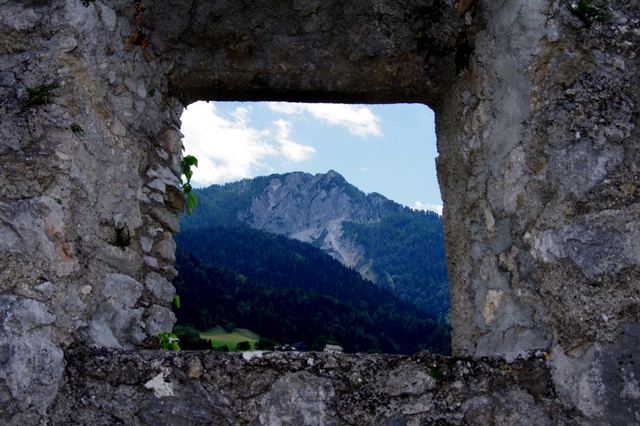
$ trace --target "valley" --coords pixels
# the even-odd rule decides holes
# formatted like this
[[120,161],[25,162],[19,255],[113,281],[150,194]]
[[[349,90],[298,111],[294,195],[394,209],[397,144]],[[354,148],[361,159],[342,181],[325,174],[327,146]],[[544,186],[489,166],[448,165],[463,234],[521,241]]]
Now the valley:
[[448,317],[448,283],[446,279],[441,217],[434,213],[410,210],[378,194],[366,195],[348,183],[338,174],[332,172],[313,176],[302,173],[275,175],[197,190],[199,205],[190,218],[181,218],[182,232],[174,238],[178,246],[176,267],[180,273],[174,282],[185,309],[177,310],[178,323],[202,331],[217,327],[232,330],[237,327],[244,327],[277,341],[305,341],[309,344],[322,337],[343,346],[347,352],[378,351],[389,353],[411,353],[423,349],[446,354],[450,352]]

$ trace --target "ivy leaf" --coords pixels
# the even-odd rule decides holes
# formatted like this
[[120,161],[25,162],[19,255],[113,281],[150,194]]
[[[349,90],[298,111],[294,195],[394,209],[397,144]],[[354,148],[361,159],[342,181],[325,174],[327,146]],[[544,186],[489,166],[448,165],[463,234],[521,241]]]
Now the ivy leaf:
[[185,193],[186,197],[186,201],[187,215],[190,216],[193,209],[193,208],[197,206],[197,199],[195,195],[191,192],[187,192]]
[[159,340],[162,349],[167,350],[180,350],[179,343],[178,345],[179,339],[175,334],[169,333],[161,333],[157,336]]
[[191,155],[188,155],[183,158],[183,163],[188,166],[193,166],[198,167],[198,162],[197,158]]
[[[190,216],[193,208],[197,205],[197,200],[196,196],[192,192],[192,185],[189,183],[193,175],[192,166],[198,167],[198,162],[197,158],[191,155],[187,155],[182,158],[180,165],[181,165],[182,173],[185,176],[186,183],[180,175],[179,180],[182,187],[182,192],[186,199],[186,208],[188,216]],[[184,151],[184,144],[182,148]]]

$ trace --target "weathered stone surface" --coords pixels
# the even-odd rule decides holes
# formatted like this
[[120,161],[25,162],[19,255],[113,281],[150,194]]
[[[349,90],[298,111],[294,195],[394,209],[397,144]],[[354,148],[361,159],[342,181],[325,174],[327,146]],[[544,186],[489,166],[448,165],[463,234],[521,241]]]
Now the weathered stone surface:
[[[430,102],[439,96],[444,87],[441,83],[453,59],[449,53],[455,50],[463,21],[454,8],[446,2],[437,0],[421,4],[407,1],[346,3],[332,0],[324,1],[277,3],[267,7],[258,2],[220,1],[213,5],[195,3],[188,7],[177,7],[155,2],[149,5],[148,19],[150,44],[170,58],[172,67],[171,77],[172,89],[189,103],[199,99],[238,100],[269,100],[354,102]],[[345,62],[335,63],[335,56],[344,58]]]
[[173,297],[175,293],[175,289],[171,283],[158,273],[154,272],[150,272],[147,276],[145,280],[145,286],[158,301],[166,303],[170,303],[173,301]]
[[[159,207],[152,208],[151,214],[163,227],[169,230],[172,234],[176,234],[179,232],[179,228],[178,219],[175,214]],[[160,197],[159,202],[164,201]]]
[[156,336],[162,333],[171,333],[171,332],[176,321],[176,316],[171,310],[163,306],[153,305],[146,310],[147,317],[145,318],[146,330],[147,335]]
[[72,248],[65,235],[65,213],[63,209],[56,201],[49,197],[40,197],[32,200],[9,203],[0,203],[0,249],[9,256],[10,252],[15,256],[32,256],[50,262],[51,268],[59,275],[68,275],[78,267]]
[[302,424],[309,425],[332,425],[339,424],[339,417],[331,406],[335,404],[336,394],[335,385],[330,381],[316,377],[305,371],[286,373],[272,384],[270,391],[265,399],[265,409],[259,414],[257,424],[268,425]]
[[62,383],[64,365],[63,352],[50,342],[50,326],[56,320],[42,303],[8,294],[0,294],[0,419],[4,424],[14,420],[16,424],[35,424],[54,399]]
[[131,249],[117,247],[112,245],[104,245],[96,250],[95,254],[97,259],[112,267],[115,270],[130,275],[136,275],[143,263],[143,258],[135,251]]
[[[99,308],[105,278],[110,274],[126,274],[133,279],[142,281],[151,268],[141,255],[141,237],[145,237],[144,247],[154,246],[156,235],[148,235],[143,230],[163,228],[150,214],[150,209],[159,204],[141,205],[144,185],[153,179],[145,173],[150,169],[156,170],[164,183],[177,182],[168,175],[170,165],[155,161],[157,151],[179,153],[180,147],[166,147],[164,133],[179,126],[175,100],[160,96],[167,84],[163,70],[145,61],[140,51],[126,46],[134,22],[126,11],[131,2],[31,1],[3,1],[0,7],[0,92],[0,214],[0,289],[44,304],[55,317],[50,326],[49,341],[61,348],[82,336]],[[127,320],[116,318],[117,307],[111,326],[125,327],[145,316],[142,304],[130,310]],[[125,226],[130,230],[131,238],[127,246],[115,247],[115,228]],[[155,266],[167,279],[172,277],[171,265]],[[151,337],[141,329],[133,333],[135,343]],[[33,103],[32,92],[45,89],[45,96]],[[135,82],[133,90],[129,90],[125,80]],[[151,90],[159,92],[155,97],[148,94]],[[101,319],[109,318],[105,310]]]
[[164,259],[166,263],[171,263],[175,262],[175,255],[176,245],[174,241],[170,232],[165,232],[162,236],[163,238],[153,246],[153,253]]
[[[449,386],[432,388],[430,382],[395,381],[396,388],[424,394],[405,398],[363,388],[363,393],[349,394],[377,357],[355,357],[353,367],[326,356],[307,371],[302,361],[274,355],[246,360],[246,364],[272,363],[248,383],[228,368],[204,357],[200,379],[172,384],[174,397],[158,396],[144,385],[162,373],[154,389],[178,370],[143,367],[145,363],[106,352],[100,362],[122,361],[118,375],[102,375],[97,364],[84,386],[69,369],[69,384],[51,412],[51,423],[114,424],[132,418],[147,424],[170,414],[175,423],[195,421],[270,422],[277,410],[293,408],[286,396],[269,393],[274,389],[291,389],[301,401],[311,395],[303,377],[322,387],[326,400],[308,409],[331,422],[385,424],[424,422],[564,423],[629,424],[638,423],[638,325],[640,321],[640,266],[638,224],[640,196],[640,63],[640,4],[624,0],[593,3],[599,19],[590,19],[565,0],[442,1],[275,2],[268,7],[253,1],[141,1],[79,1],[2,0],[0,6],[0,288],[7,312],[23,305],[38,313],[36,326],[7,326],[2,345],[24,343],[34,358],[18,358],[13,349],[2,352],[2,421],[20,425],[45,422],[64,368],[59,352],[78,340],[133,349],[156,339],[151,333],[168,327],[168,304],[141,284],[153,270],[169,280],[175,273],[169,233],[178,233],[175,193],[181,153],[180,116],[184,104],[197,99],[332,101],[355,102],[424,102],[436,110],[439,156],[437,163],[443,198],[450,278],[454,353],[473,356],[498,354],[515,363],[520,353],[536,347],[551,354],[547,379],[517,371],[503,362],[463,361],[471,372],[480,363],[487,368],[482,381],[461,372]],[[109,244],[124,223],[132,237],[124,250]],[[171,361],[186,366],[192,354],[172,355]],[[110,293],[115,275],[122,286],[124,297]],[[70,368],[89,360],[69,353]],[[292,420],[305,422],[304,413],[291,410]],[[445,407],[441,417],[429,417],[433,407]],[[380,369],[392,371],[399,366],[390,361]],[[47,383],[35,383],[43,368]],[[341,380],[340,365],[351,372]],[[353,413],[351,407],[359,404],[367,409]],[[91,400],[90,394],[110,396]]]
[[[564,408],[555,398],[550,370],[543,354],[529,354],[510,363],[498,358],[446,358],[427,353],[418,353],[413,356],[361,355],[338,355],[322,353],[267,353],[163,352],[149,351],[127,352],[77,347],[67,352],[67,384],[52,407],[49,420],[55,424],[70,422],[103,425],[124,422],[146,425],[165,423],[190,425],[202,422],[215,424],[298,425],[358,424],[365,425],[400,424],[564,424],[582,420],[580,416]],[[201,374],[192,374],[196,365]]]
[[142,321],[143,308],[133,308],[137,303],[143,290],[143,285],[125,274],[110,274],[105,277],[103,289],[98,300],[98,308],[90,320],[86,343],[115,348],[134,348],[140,345],[145,337],[143,330],[145,325]]
[[379,376],[379,382],[384,389],[383,391],[390,396],[413,395],[419,395],[423,394],[427,391],[435,389],[436,379],[431,376],[428,366],[403,365],[399,367],[381,372]]

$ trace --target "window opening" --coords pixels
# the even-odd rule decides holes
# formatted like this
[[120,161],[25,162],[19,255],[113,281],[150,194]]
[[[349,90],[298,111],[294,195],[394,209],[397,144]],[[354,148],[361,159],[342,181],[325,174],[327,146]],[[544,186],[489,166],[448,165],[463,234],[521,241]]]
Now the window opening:
[[[218,289],[224,308],[212,302],[207,307],[199,306],[188,315],[176,310],[178,324],[194,326],[203,337],[224,348],[218,335],[231,340],[227,347],[234,349],[233,339],[243,339],[236,328],[247,327],[247,321],[237,320],[254,314],[271,320],[271,336],[265,334],[264,323],[260,334],[282,346],[304,336],[310,349],[321,350],[325,345],[340,344],[350,351],[410,352],[414,349],[431,349],[446,353],[450,352],[448,282],[446,277],[441,216],[441,200],[435,172],[436,143],[433,111],[421,104],[370,105],[315,104],[273,102],[197,102],[188,106],[182,117],[185,153],[199,159],[191,180],[200,203],[190,218],[181,217],[182,233],[177,236],[179,277],[175,281],[179,293],[196,295],[186,288],[186,279],[197,280],[207,275],[201,265],[195,278],[180,265],[181,248],[187,247],[199,257],[235,258],[222,266],[236,270],[238,276],[229,280],[233,289]],[[318,247],[402,301],[398,306],[386,306],[390,311],[405,306],[406,323],[401,323],[398,340],[388,334],[372,335],[356,320],[349,326],[342,317],[325,318],[329,323],[315,339],[310,338],[319,315],[331,315],[327,299],[320,298],[309,304],[309,294],[293,294],[286,283],[278,296],[291,298],[291,310],[317,306],[320,313],[299,312],[314,319],[278,321],[282,307],[265,295],[270,289],[259,287],[253,301],[246,300],[247,281],[275,280],[265,269],[274,268],[273,260],[267,265],[245,265],[267,261],[247,249],[249,260],[240,262],[234,242],[250,238],[250,231],[229,230],[233,235],[217,233],[216,238],[227,243],[213,251],[202,231],[206,226],[241,224],[289,236]],[[331,180],[328,176],[330,169],[340,175],[354,194],[378,194],[405,207],[396,206],[400,211],[382,218],[364,214],[357,220],[342,222],[340,217],[329,217],[327,223],[292,229],[287,226],[305,220],[300,216],[311,216],[317,222],[317,212],[302,213],[289,204],[272,199],[266,208],[294,209],[271,216],[255,207],[249,208],[247,196],[260,195],[250,191],[267,188],[267,176],[277,174],[278,182],[283,182],[283,175],[298,172],[325,177],[324,184]],[[385,310],[384,303],[367,295],[350,315],[354,318],[363,309],[364,322],[384,319],[394,314]],[[431,338],[412,346],[405,341],[422,326],[425,318],[432,318]],[[325,292],[331,297],[340,296],[316,281],[299,285],[304,289],[311,284],[311,298]],[[298,194],[297,198],[314,197],[302,181],[297,184],[306,192]],[[421,216],[416,218],[415,210],[431,210]],[[283,196],[274,187],[272,197]],[[330,197],[329,188],[322,188],[325,197]],[[372,201],[361,200],[370,210]],[[426,228],[440,226],[439,232]],[[346,305],[356,303],[347,297]],[[249,340],[256,347],[259,339]],[[244,262],[246,270],[237,266]]]

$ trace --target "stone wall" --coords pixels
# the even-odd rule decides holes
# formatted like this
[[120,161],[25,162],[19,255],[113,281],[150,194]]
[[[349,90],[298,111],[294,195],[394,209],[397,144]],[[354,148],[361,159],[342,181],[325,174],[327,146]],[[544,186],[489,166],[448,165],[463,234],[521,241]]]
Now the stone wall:
[[[640,44],[639,7],[635,2],[609,2],[600,8],[604,20],[581,20],[569,2],[526,1],[484,2],[480,6],[487,27],[474,35],[475,50],[463,79],[453,86],[437,119],[439,142],[438,170],[445,203],[444,213],[451,284],[454,353],[480,356],[500,353],[508,359],[521,351],[539,348],[550,351],[556,389],[563,401],[575,405],[582,413],[612,424],[638,422],[637,366],[640,293],[640,261],[639,168],[640,143],[637,124],[640,101],[637,48]],[[617,416],[627,416],[624,421],[612,421]]]
[[172,268],[175,246],[170,234],[178,232],[176,213],[183,207],[177,176],[181,150],[179,119],[183,105],[166,95],[168,85],[163,65],[144,59],[144,51],[128,42],[137,31],[130,2],[111,3],[70,1],[20,2],[2,2],[0,17],[0,132],[3,138],[0,147],[0,288],[3,301],[0,305],[2,362],[0,370],[0,401],[4,421],[18,412],[44,411],[61,385],[64,364],[62,351],[73,342],[125,348],[155,347],[157,333],[171,330],[175,317],[169,306],[175,291],[169,282],[177,272]]
[[[190,404],[189,391],[208,399],[200,412],[247,423],[277,424],[294,405],[336,423],[416,424],[425,421],[510,424],[531,422],[532,412],[552,423],[634,424],[640,422],[638,343],[640,338],[640,167],[638,47],[640,43],[640,5],[624,0],[595,2],[586,8],[563,0],[440,1],[273,1],[266,7],[258,1],[0,0],[0,420],[14,424],[87,422],[153,424],[165,403],[174,414]],[[180,116],[183,106],[197,99],[368,102],[423,102],[435,109],[450,279],[454,353],[467,359],[438,359],[422,353],[413,357],[308,357],[320,366],[333,361],[351,375],[371,375],[368,365],[376,365],[378,385],[351,386],[347,375],[334,380],[326,367],[304,366],[296,356],[268,355],[258,361],[231,355],[143,352],[157,347],[156,334],[170,330],[175,319],[170,309],[177,214],[183,207],[178,180],[181,151]],[[421,362],[448,364],[449,386],[434,384]],[[522,364],[546,388],[524,385],[518,374],[502,374]],[[108,402],[115,394],[136,401],[120,414]],[[184,368],[198,359],[210,376],[201,380]],[[393,394],[389,389],[409,389],[409,372],[420,378],[417,390]],[[483,394],[478,383],[494,379],[500,383]],[[342,412],[352,401],[358,408],[352,419]],[[527,409],[495,408],[520,401]],[[291,388],[295,403],[281,396]],[[162,393],[165,388],[183,389],[173,395]],[[472,358],[499,355],[504,361]],[[263,383],[264,390],[251,390],[252,383]],[[176,419],[187,425],[195,416]],[[391,374],[402,363],[404,374]],[[257,380],[239,380],[246,373]]]
[[[76,424],[107,425],[117,424],[226,425],[353,425],[498,424],[532,424],[541,425],[566,424],[582,419],[557,401],[544,353],[529,354],[510,364],[498,357],[478,358],[447,358],[423,352],[410,356],[368,355],[340,355],[324,353],[228,353],[200,352],[182,353],[149,351],[138,353],[80,347],[68,351],[67,387],[71,390],[61,394],[52,407],[47,420],[55,424]],[[113,395],[108,400],[95,395]]]

